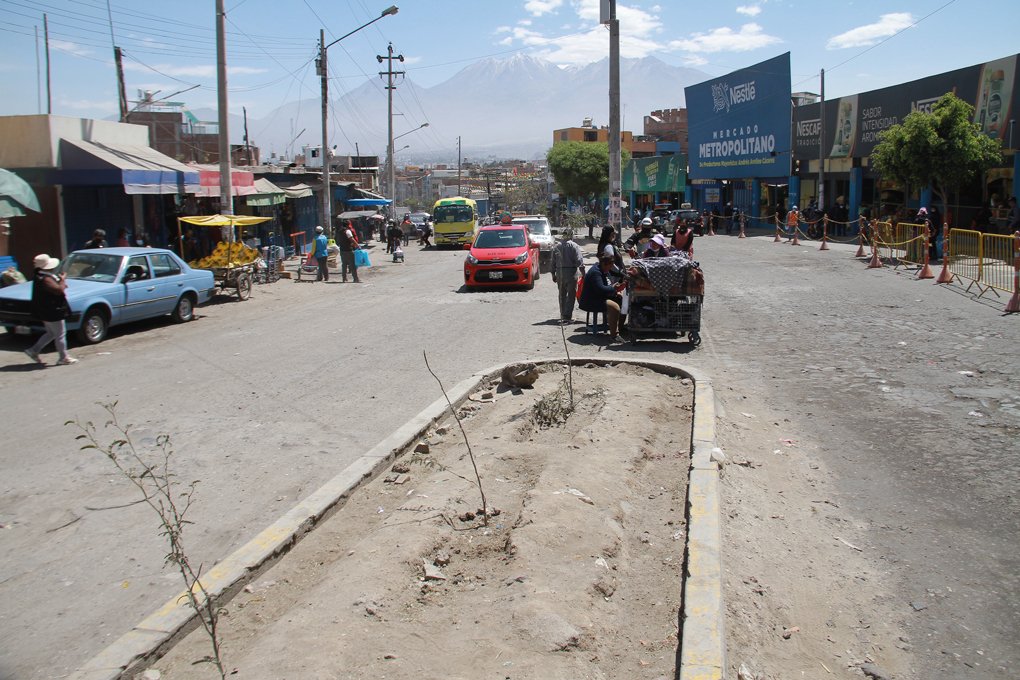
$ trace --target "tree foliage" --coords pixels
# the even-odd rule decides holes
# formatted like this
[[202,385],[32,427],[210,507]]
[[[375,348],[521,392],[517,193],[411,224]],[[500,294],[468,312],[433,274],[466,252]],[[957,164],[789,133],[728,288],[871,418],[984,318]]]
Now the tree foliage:
[[[547,153],[547,163],[559,188],[566,196],[582,199],[592,196],[598,196],[606,194],[608,190],[609,151],[607,143],[579,142],[561,142],[554,145]],[[627,162],[629,154],[623,150],[623,164]]]
[[971,122],[974,108],[950,92],[940,98],[929,113],[915,111],[907,115],[902,122],[881,133],[879,142],[871,153],[871,161],[880,174],[901,183],[924,187],[929,185],[942,204],[943,214],[947,214],[949,193],[974,177],[1002,162],[1000,142],[983,134],[977,124]]

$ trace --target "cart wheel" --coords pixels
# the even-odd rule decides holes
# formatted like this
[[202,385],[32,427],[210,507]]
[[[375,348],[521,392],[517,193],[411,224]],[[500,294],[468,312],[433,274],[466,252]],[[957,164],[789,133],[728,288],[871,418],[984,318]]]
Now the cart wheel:
[[250,274],[246,273],[242,273],[238,277],[236,286],[238,299],[242,301],[247,299],[251,296],[252,282]]
[[689,339],[692,345],[697,346],[701,345],[701,335],[697,332],[689,332]]

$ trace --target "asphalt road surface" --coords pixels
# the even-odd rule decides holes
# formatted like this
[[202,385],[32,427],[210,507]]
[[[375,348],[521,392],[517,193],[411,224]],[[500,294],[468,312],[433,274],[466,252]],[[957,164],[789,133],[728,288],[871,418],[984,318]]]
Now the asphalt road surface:
[[[176,576],[162,565],[165,549],[154,518],[107,460],[94,451],[80,451],[68,419],[106,422],[100,403],[118,402],[117,413],[143,444],[170,434],[179,478],[200,480],[186,538],[193,562],[210,565],[235,549],[441,394],[421,355],[449,386],[488,366],[528,357],[563,356],[554,283],[545,274],[533,291],[462,292],[463,252],[408,248],[405,264],[387,263],[377,247],[362,284],[281,282],[256,288],[250,302],[219,298],[192,323],[147,322],[116,330],[98,347],[71,347],[79,365],[36,369],[24,357],[25,338],[0,338],[0,385],[5,427],[0,455],[0,680],[63,677],[181,589]],[[953,586],[953,605],[922,613],[914,652],[920,677],[952,677],[955,650],[979,649],[1014,675],[1020,663],[1016,642],[1020,617],[1020,532],[1016,521],[1020,419],[1020,318],[1002,316],[1002,303],[992,304],[888,270],[868,270],[839,246],[829,253],[777,244],[765,236],[743,240],[720,236],[695,242],[708,286],[700,349],[669,340],[612,346],[570,327],[571,352],[676,360],[712,374],[718,389],[761,390],[800,418],[799,427],[832,446],[825,462],[835,471],[844,502],[869,521],[869,539],[883,548],[890,577],[911,591]],[[993,664],[978,671],[965,667],[957,677],[993,677]]]

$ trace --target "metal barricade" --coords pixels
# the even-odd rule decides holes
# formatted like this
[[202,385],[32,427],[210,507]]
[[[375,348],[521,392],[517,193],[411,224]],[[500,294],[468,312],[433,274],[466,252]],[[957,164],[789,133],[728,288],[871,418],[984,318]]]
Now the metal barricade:
[[1013,292],[1013,243],[1014,239],[1013,235],[983,234],[982,239],[981,269],[978,282],[985,287],[982,296],[989,288],[1009,293]]
[[980,280],[982,273],[983,241],[981,232],[969,230],[951,229],[949,233],[950,240],[949,249],[950,256],[949,269],[951,274],[961,279],[965,279],[969,281],[967,288]]
[[924,242],[923,238],[925,231],[925,225],[913,223],[901,222],[896,225],[896,236],[895,243],[899,261],[903,263],[921,266],[924,262]]

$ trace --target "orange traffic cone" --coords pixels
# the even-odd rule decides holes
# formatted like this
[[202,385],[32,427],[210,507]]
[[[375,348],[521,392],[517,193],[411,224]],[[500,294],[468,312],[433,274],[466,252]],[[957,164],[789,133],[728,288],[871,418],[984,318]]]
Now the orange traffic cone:
[[793,227],[793,237],[790,245],[798,246],[800,243],[798,237],[799,228],[799,224]]
[[864,225],[859,225],[859,247],[854,256],[856,258],[860,258],[866,256],[864,249]]
[[776,232],[774,240],[775,243],[781,242],[781,230],[780,223],[778,217],[776,219]]
[[740,222],[740,230],[738,238],[742,239],[746,238],[745,231],[745,225],[746,219],[744,215],[741,215]]
[[826,217],[823,223],[823,233],[822,240],[821,244],[819,248],[820,251],[828,251],[829,249],[827,242],[827,232],[828,218]]

